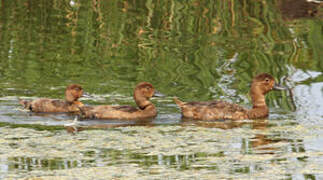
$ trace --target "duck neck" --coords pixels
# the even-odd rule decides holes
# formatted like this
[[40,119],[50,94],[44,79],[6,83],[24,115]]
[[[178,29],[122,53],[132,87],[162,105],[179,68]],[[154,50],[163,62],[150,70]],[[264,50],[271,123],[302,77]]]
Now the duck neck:
[[247,115],[247,116],[249,119],[253,119],[264,118],[268,116],[269,111],[265,101],[265,95],[259,91],[251,91],[251,95],[252,101],[253,106],[252,109],[248,110]]
[[267,108],[267,107],[265,99],[265,96],[262,92],[261,94],[261,91],[257,90],[257,88],[252,88],[251,92],[250,92],[252,100],[253,108],[253,109],[258,108]]
[[134,98],[137,105],[141,110],[144,110],[150,107],[154,107],[154,106],[149,100],[149,99],[141,95],[139,95],[135,93]]

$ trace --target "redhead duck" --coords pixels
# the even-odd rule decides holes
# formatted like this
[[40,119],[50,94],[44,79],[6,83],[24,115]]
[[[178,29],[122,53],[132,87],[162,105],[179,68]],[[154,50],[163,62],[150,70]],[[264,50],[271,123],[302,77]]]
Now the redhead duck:
[[266,104],[265,99],[265,95],[270,91],[274,89],[277,90],[285,90],[285,88],[280,87],[275,84],[274,78],[270,75],[266,73],[262,73],[253,78],[250,93],[252,100],[253,105],[252,109],[246,109],[236,104],[232,104],[224,101],[219,101],[197,102],[183,102],[174,97],[175,102],[181,109],[183,118],[195,119],[200,120],[212,120],[227,119],[234,120],[249,119],[253,119],[264,118],[268,116],[269,110]]
[[50,113],[67,112],[78,112],[79,108],[77,107],[84,106],[82,102],[78,101],[79,98],[83,96],[83,90],[81,86],[77,84],[70,84],[72,85],[68,85],[65,91],[65,100],[61,100],[44,98],[37,99],[32,101],[24,100],[20,100],[20,102],[19,103],[23,105],[25,109],[28,109],[33,112],[46,112]]
[[142,82],[137,84],[134,90],[134,99],[138,107],[138,108],[130,106],[116,106],[106,105],[92,106],[88,106],[80,107],[81,111],[81,118],[98,119],[126,119],[124,120],[139,119],[152,118],[157,115],[157,111],[154,104],[148,100],[153,96],[155,97],[160,96],[155,90],[151,84],[147,82]]

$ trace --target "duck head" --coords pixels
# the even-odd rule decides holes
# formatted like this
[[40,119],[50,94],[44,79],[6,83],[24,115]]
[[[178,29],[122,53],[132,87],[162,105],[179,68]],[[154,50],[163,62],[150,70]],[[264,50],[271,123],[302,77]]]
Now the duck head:
[[253,106],[254,108],[257,107],[266,106],[265,99],[265,95],[272,90],[285,90],[285,88],[277,85],[273,77],[269,74],[265,73],[261,73],[254,77],[252,81],[250,94],[253,102]]
[[152,97],[156,96],[160,97],[161,94],[155,91],[155,88],[150,83],[146,82],[142,82],[138,84],[137,84],[134,90],[134,99],[136,103],[140,109],[144,109],[148,106],[153,104],[148,100]]
[[78,100],[83,94],[83,90],[81,86],[77,84],[70,84],[72,85],[68,85],[65,92],[65,100],[69,103],[73,103],[73,102]]

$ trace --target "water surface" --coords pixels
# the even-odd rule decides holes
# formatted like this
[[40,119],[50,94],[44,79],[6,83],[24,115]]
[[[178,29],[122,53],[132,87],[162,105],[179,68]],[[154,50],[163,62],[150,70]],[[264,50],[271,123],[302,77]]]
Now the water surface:
[[[150,1],[64,1],[48,0],[22,2],[18,0],[0,2],[0,179],[40,178],[45,179],[223,179],[323,179],[323,153],[322,149],[323,121],[323,20],[322,3],[310,3],[304,0],[266,1],[249,2],[245,1],[182,1],[168,0],[160,2]],[[81,121],[79,132],[71,133],[63,126],[73,122],[74,116],[65,114],[32,114],[22,110],[18,102],[19,98],[34,99],[39,97],[62,98],[67,84],[78,83],[94,97],[82,100],[86,104],[134,104],[132,97],[134,85],[142,81],[149,81],[159,91],[166,94],[165,98],[152,99],[159,112],[157,118],[145,121]],[[204,100],[221,99],[251,107],[248,91],[252,77],[261,72],[271,73],[279,83],[289,87],[292,92],[272,92],[267,95],[267,103],[270,108],[270,116],[264,120],[198,122],[181,119],[180,112],[171,99],[176,96],[183,100]]]

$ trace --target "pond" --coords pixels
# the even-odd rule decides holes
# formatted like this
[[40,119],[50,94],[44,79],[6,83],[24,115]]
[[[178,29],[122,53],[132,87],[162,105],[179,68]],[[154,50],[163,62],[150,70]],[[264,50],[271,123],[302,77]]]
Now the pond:
[[[0,173],[0,179],[216,179],[323,179],[323,173],[323,63],[323,1],[289,0],[259,1],[250,2],[240,0],[200,1],[178,1],[174,0],[156,1],[103,1],[53,0],[27,1],[12,0],[0,2]],[[158,109],[158,116],[154,119],[144,121],[96,120],[79,121],[77,128],[65,127],[74,121],[75,116],[68,114],[35,114],[23,111],[18,99],[34,99],[42,97],[63,99],[65,87],[71,83],[81,84],[85,91],[91,94],[93,98],[82,98],[82,102],[89,105],[105,104],[136,105],[132,97],[134,86],[141,81],[149,82],[167,97],[151,99]],[[263,71],[272,74],[278,83],[290,88],[291,92],[271,92],[265,97],[270,110],[268,119],[232,121],[196,121],[181,119],[180,109],[173,103],[173,96],[185,101],[203,101],[218,99],[240,104],[245,107],[251,107],[249,94],[250,83],[253,77]]]

